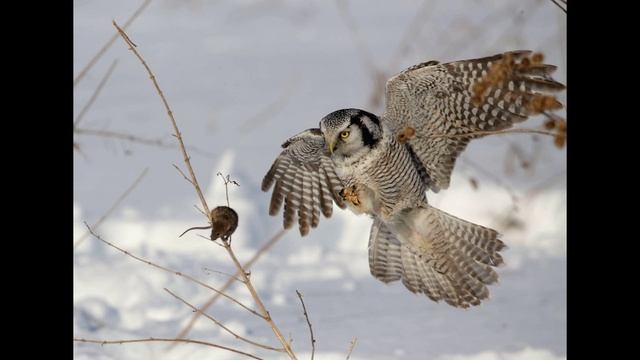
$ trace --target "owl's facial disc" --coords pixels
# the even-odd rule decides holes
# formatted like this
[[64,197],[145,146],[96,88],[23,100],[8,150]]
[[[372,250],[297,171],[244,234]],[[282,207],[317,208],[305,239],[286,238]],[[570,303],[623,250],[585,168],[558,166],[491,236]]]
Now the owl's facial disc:
[[324,136],[328,151],[333,155],[346,157],[350,157],[364,150],[365,147],[373,148],[379,139],[378,120],[376,116],[362,110],[354,109],[345,109],[333,112],[322,119],[320,123],[320,128]]

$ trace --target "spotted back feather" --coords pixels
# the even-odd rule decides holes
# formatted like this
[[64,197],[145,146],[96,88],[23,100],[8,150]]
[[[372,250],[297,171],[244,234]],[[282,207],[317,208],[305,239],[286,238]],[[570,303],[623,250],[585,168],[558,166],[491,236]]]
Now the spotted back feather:
[[511,59],[517,63],[529,55],[532,51],[515,51],[482,58],[439,64],[435,62],[427,62],[413,66],[391,78],[386,85],[386,110],[383,117],[394,132],[402,131],[408,126],[416,130],[416,134],[409,143],[433,180],[431,187],[434,191],[447,188],[456,159],[472,138],[480,137],[474,132],[503,130],[510,127],[515,123],[523,121],[532,114],[531,105],[536,98],[547,93],[564,89],[564,86],[551,78],[550,74],[555,70],[555,66],[544,64],[531,64],[527,66],[513,66],[505,81],[486,86],[481,97],[476,96],[478,91],[477,84],[485,79],[495,65],[506,59]]

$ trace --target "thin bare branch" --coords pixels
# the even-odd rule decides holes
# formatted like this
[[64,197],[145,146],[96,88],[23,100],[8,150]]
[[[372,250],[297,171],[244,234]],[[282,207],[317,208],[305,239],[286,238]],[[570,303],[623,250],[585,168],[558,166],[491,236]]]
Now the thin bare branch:
[[[115,33],[104,46],[100,49],[83,69],[79,73],[74,80],[73,84],[74,88],[77,84],[86,74],[93,66],[104,54],[115,41],[118,37],[118,33]],[[139,7],[125,23],[123,27],[125,29],[138,17],[149,4],[153,0],[145,0],[143,4]]]
[[[298,77],[293,77],[292,75],[282,88],[280,95],[272,102],[241,123],[238,127],[238,131],[241,137],[243,137],[251,133],[251,131],[256,129],[260,126],[263,126],[283,109],[289,101],[291,97],[298,85],[299,81]],[[234,140],[238,142],[238,139]]]
[[517,206],[518,201],[518,197],[510,186],[506,184],[497,176],[493,173],[483,168],[483,167],[463,156],[460,160],[463,163],[475,169],[479,172],[486,176],[491,180],[497,185],[502,188],[508,193],[511,198],[513,205]]
[[275,348],[267,345],[261,344],[245,338],[241,336],[234,332],[219,321],[211,316],[205,313],[188,302],[176,294],[166,288],[163,289],[177,299],[189,307],[195,312],[200,312],[204,316],[210,320],[237,339],[258,347],[279,352],[284,352],[284,349],[280,348]]
[[162,147],[172,148],[175,145],[165,142],[161,139],[157,138],[154,139],[144,138],[129,134],[105,130],[92,129],[80,128],[74,128],[74,133],[81,135],[97,136],[101,137],[110,138],[114,138],[148,145],[152,145]]
[[[266,242],[263,245],[254,255],[249,261],[244,264],[243,269],[249,270],[257,260],[259,260],[262,255],[268,252],[277,241],[281,239],[286,232],[286,230],[281,230],[277,233]],[[187,324],[179,333],[176,337],[179,338],[185,338],[200,317],[201,313],[195,313]],[[201,311],[205,311],[215,303],[220,298],[220,294],[216,294],[209,299],[205,304],[200,307]],[[220,288],[221,291],[225,291],[234,283],[234,279],[230,279]],[[172,349],[175,344],[171,344],[167,350]],[[237,271],[236,276],[241,275]]]
[[242,279],[238,278],[238,277],[225,272],[215,270],[207,268],[208,267],[203,267],[202,270],[206,273],[214,273],[226,276],[230,278],[232,278],[241,283],[244,283]]
[[[561,5],[555,0],[551,0],[552,2],[566,14],[567,13],[567,9]],[[565,7],[566,5],[567,7],[566,2],[563,1]]]
[[102,345],[117,344],[133,343],[148,342],[163,342],[192,343],[197,344],[204,345],[225,350],[246,356],[247,357],[260,360],[264,359],[239,350],[208,342],[198,340],[186,339],[157,338],[150,337],[149,338],[133,339],[111,340],[101,340],[78,338],[72,339],[77,342],[89,343],[93,343]]
[[558,115],[551,112],[545,111],[543,111],[542,114],[549,118],[554,120],[557,121],[565,121],[562,117],[558,116]]
[[[211,241],[211,238],[209,237],[204,236],[199,234],[195,235],[201,238],[206,240]],[[214,244],[220,247],[224,247],[224,246],[216,241],[213,241],[213,245]]]
[[[98,220],[93,226],[94,229],[97,229],[104,221],[122,202],[136,187],[146,175],[148,171],[148,168],[145,168],[129,187],[120,195],[109,209]],[[89,230],[80,237],[76,241],[74,245],[74,251],[90,234]]]
[[188,275],[162,266],[145,259],[132,254],[128,251],[121,248],[97,235],[89,225],[85,221],[85,225],[88,229],[91,234],[97,239],[101,241],[111,247],[133,258],[138,261],[159,269],[185,278],[197,284],[215,292],[220,295],[228,299],[237,304],[248,311],[257,316],[263,318],[263,316],[254,310],[246,306],[236,299],[226,294],[221,291],[210,286]]
[[208,215],[201,209],[196,205],[193,205],[194,207],[195,208],[202,214],[206,217],[208,217]]
[[345,0],[336,0],[337,7],[342,20],[347,27],[360,54],[360,58],[365,66],[371,74],[376,74],[380,72],[371,59],[374,58],[362,38],[361,38],[357,28],[355,20],[349,11],[347,1]]
[[[192,180],[187,177],[184,173],[176,164],[172,164],[177,171],[183,176],[183,178],[191,184],[193,185],[193,184]],[[207,218],[208,216],[205,213],[205,215]],[[204,212],[202,213],[204,214]]]
[[86,154],[82,151],[80,144],[74,141],[73,146],[74,150],[78,152],[85,160],[88,160],[88,158]]
[[121,36],[129,46],[129,48],[140,61],[146,70],[150,77],[164,105],[174,130],[174,133],[178,141],[183,155],[184,161],[187,166],[193,185],[206,213],[210,215],[210,211],[203,194],[201,190],[193,169],[181,135],[171,109],[157,81],[155,76],[145,61],[135,48],[135,46],[129,38],[122,28],[120,28],[114,20],[113,24],[116,28]]
[[349,360],[353,350],[357,342],[357,337],[354,337],[352,341],[350,342],[350,346],[347,355],[346,360]]
[[305,304],[303,300],[303,296],[296,288],[296,292],[299,298],[303,308],[303,312],[307,322],[309,328],[311,341],[312,349],[311,356],[311,360],[315,359],[314,358],[315,350],[315,344],[316,340],[315,340],[313,332],[312,325],[309,319]]
[[[429,23],[427,16],[437,2],[430,0],[424,0],[416,11],[410,23],[407,27],[400,42],[396,50],[395,55],[390,63],[389,69],[394,69],[398,68],[400,62],[404,56],[410,44],[419,34],[423,26]],[[382,90],[384,90],[383,86]]]
[[564,169],[549,177],[537,184],[528,189],[523,197],[525,203],[536,196],[541,192],[547,189],[552,185],[557,182],[561,180],[566,179],[566,169]]
[[220,172],[219,171],[216,175],[221,177],[224,183],[226,196],[227,206],[230,207],[229,197],[228,190],[228,184],[233,184],[237,186],[240,186],[238,182],[230,179],[230,175],[228,174],[227,173],[226,177]]
[[[113,138],[141,144],[166,148],[173,148],[177,147],[177,144],[164,141],[159,138],[151,138],[153,139],[139,137],[131,134],[104,130],[80,128],[74,128],[74,134],[81,135],[94,136],[108,138]],[[215,155],[193,146],[186,147],[191,151],[210,158],[214,157]]]
[[284,337],[267,310],[252,284],[247,273],[237,259],[232,249],[229,241],[223,241],[224,246],[244,281],[245,285],[250,292],[253,298],[265,319],[271,327],[275,335],[278,339],[291,359],[296,360],[297,358],[292,349],[290,343]]
[[[199,185],[193,169],[190,162],[189,157],[184,145],[182,137],[167,101],[156,80],[155,76],[145,61],[138,52],[126,33],[113,20],[113,24],[117,29],[124,40],[129,46],[129,48],[140,61],[145,68],[151,79],[166,109],[175,132],[175,135],[179,142],[181,150],[196,192],[201,200],[204,210],[210,216],[211,212],[207,204]],[[261,315],[269,325],[291,359],[297,359],[290,345],[283,336],[281,332],[269,314],[248,277],[248,273],[243,268],[237,259],[231,247],[231,242],[223,240],[224,247],[234,263],[237,270],[243,278],[245,285],[250,292],[254,300],[260,309]]]
[[106,84],[108,80],[113,72],[117,64],[118,60],[116,58],[112,63],[98,85],[94,91],[90,98],[85,105],[81,110],[74,121],[73,128],[77,127],[80,122],[83,118],[86,113],[95,101],[99,95],[101,91]]

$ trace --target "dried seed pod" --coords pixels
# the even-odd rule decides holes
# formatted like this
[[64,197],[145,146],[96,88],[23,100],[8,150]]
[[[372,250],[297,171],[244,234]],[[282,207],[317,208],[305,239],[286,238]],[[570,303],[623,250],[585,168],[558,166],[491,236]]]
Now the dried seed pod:
[[535,64],[541,64],[544,60],[544,55],[541,53],[534,53],[531,57],[531,61]]

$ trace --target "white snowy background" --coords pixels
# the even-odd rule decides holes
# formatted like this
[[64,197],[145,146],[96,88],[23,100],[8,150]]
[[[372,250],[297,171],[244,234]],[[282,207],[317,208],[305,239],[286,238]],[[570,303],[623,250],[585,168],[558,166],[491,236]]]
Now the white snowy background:
[[[346,18],[337,1],[259,1],[154,0],[127,31],[158,78],[187,144],[203,151],[191,153],[192,162],[211,207],[224,203],[224,187],[216,172],[229,173],[241,186],[230,188],[230,199],[241,220],[232,242],[240,261],[247,261],[261,245],[281,228],[282,218],[267,216],[270,194],[260,192],[259,185],[285,139],[303,129],[316,126],[324,115],[339,108],[358,107],[381,113],[381,106],[370,103],[373,90],[383,85],[372,76],[371,64],[386,78],[412,64],[428,60],[447,61],[484,56],[507,50],[531,49],[545,53],[546,62],[559,65],[555,77],[565,83],[566,35],[564,13],[548,0],[400,1],[348,0]],[[470,145],[459,160],[449,190],[427,195],[432,204],[457,216],[499,230],[509,247],[504,253],[506,264],[499,269],[500,283],[490,287],[491,298],[478,307],[462,310],[410,293],[399,283],[385,285],[368,274],[367,247],[370,220],[337,209],[304,239],[294,228],[252,267],[252,281],[285,336],[293,338],[293,347],[301,359],[310,358],[309,332],[295,290],[303,292],[317,342],[316,359],[345,359],[350,340],[358,337],[351,359],[520,360],[566,359],[566,151],[555,147],[550,137],[513,134],[480,139]],[[235,271],[223,249],[191,233],[177,238],[185,228],[204,225],[202,215],[192,206],[200,203],[192,188],[171,165],[184,165],[177,147],[164,148],[116,139],[77,134],[74,139],[80,150],[74,152],[74,243],[87,231],[82,222],[95,223],[145,167],[148,175],[96,231],[106,239],[136,254],[219,287],[227,277],[207,270]],[[74,249],[74,337],[111,340],[150,337],[175,337],[193,315],[191,310],[163,290],[164,286],[199,307],[214,294],[194,283],[135,261],[89,236]],[[166,112],[143,67],[119,38],[74,90],[76,115],[80,112],[114,59],[119,61],[103,90],[78,127],[117,132],[175,144]],[[114,33],[112,18],[122,25],[143,0],[74,0],[74,70],[77,74]],[[168,343],[105,345],[73,343],[76,359],[237,359],[239,355],[194,344],[181,344],[167,351]],[[272,332],[264,322],[226,300],[219,300],[207,312],[247,338],[278,346]],[[203,317],[187,336],[248,351],[269,360],[284,356],[239,342]],[[235,284],[228,292],[249,305],[252,300],[244,287]],[[535,117],[522,126],[540,127],[544,119]]]

